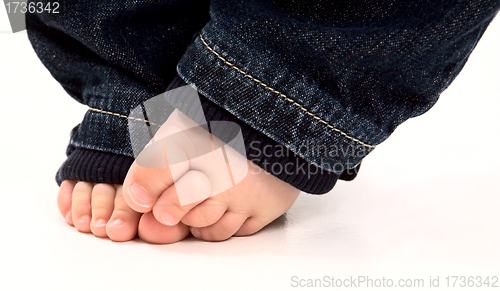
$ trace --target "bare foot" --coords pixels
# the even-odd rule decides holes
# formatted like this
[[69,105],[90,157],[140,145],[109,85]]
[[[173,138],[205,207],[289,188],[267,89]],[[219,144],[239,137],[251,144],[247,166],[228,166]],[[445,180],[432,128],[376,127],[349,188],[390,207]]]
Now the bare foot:
[[[76,227],[78,231],[85,233],[93,233],[95,236],[104,238],[108,237],[112,240],[121,242],[130,240],[136,237],[138,230],[139,221],[153,231],[157,222],[148,218],[148,214],[144,215],[133,210],[125,203],[122,193],[122,186],[101,183],[97,184],[65,180],[61,185],[58,195],[57,201],[59,209],[68,224]],[[168,230],[168,235],[162,234],[161,238],[164,243],[179,241],[189,233],[187,226],[180,224]]]
[[[172,228],[184,224],[190,226],[190,231],[195,237],[209,241],[222,241],[234,236],[243,236],[255,233],[287,211],[294,203],[300,192],[292,186],[265,172],[243,157],[238,158],[246,167],[253,169],[238,183],[228,189],[221,186],[224,182],[220,177],[226,169],[226,164],[214,170],[216,159],[207,154],[208,158],[204,159],[198,156],[205,154],[206,134],[213,150],[215,144],[222,144],[215,136],[196,130],[186,130],[192,127],[192,121],[181,113],[178,119],[170,122],[163,134],[166,138],[158,139],[140,154],[146,156],[141,159],[157,165],[159,161],[165,161],[166,167],[148,167],[138,158],[130,168],[123,185],[123,198],[130,208],[138,212],[145,213],[139,225],[138,234],[144,240],[156,243],[167,243],[172,241],[167,239],[172,237]],[[235,158],[239,153],[226,149],[226,155]],[[167,162],[173,158],[183,161],[173,164]],[[186,199],[186,197],[206,197],[200,200]],[[196,201],[187,204],[180,201]],[[219,193],[217,189],[227,189]]]

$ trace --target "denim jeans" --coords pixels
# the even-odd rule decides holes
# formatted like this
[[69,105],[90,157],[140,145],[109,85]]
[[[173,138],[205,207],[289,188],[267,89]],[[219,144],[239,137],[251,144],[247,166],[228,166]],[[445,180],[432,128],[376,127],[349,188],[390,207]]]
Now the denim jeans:
[[227,1],[213,0],[211,4],[211,19],[185,53],[178,66],[179,73],[187,82],[196,84],[199,91],[249,124],[313,163],[329,170],[355,165],[393,132],[399,124],[428,110],[457,75],[489,23],[500,8],[500,1],[287,1]]
[[[60,14],[26,14],[26,23],[29,38],[38,56],[54,77],[74,99],[92,108],[115,113],[122,116],[128,116],[130,110],[146,100],[165,91],[168,85],[176,75],[176,65],[190,43],[195,32],[200,30],[209,19],[209,1],[171,1],[159,0],[153,1],[83,0],[81,1],[60,1]],[[89,110],[80,125],[72,131],[69,152],[75,147],[84,148],[133,157],[127,130],[127,119],[112,115]]]
[[27,14],[27,29],[35,51],[52,74],[72,97],[91,108],[80,125],[73,130],[68,153],[76,147],[133,157],[125,116],[140,103],[164,91],[177,72],[187,82],[193,84],[207,98],[253,128],[294,152],[309,162],[326,170],[337,172],[354,167],[379,144],[388,138],[399,124],[428,110],[459,73],[488,25],[500,8],[500,0],[426,1],[354,1],[229,0],[197,1],[154,1],[83,0],[79,1],[61,1],[60,14]]

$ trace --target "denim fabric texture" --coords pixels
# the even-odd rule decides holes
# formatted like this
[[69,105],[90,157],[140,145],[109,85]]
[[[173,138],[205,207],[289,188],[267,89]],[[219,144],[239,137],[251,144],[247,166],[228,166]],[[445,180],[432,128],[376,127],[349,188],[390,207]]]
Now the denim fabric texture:
[[236,116],[290,149],[310,162],[325,169],[337,171],[357,165],[375,146],[386,140],[399,124],[430,109],[460,71],[488,25],[500,8],[500,0],[438,1],[276,1],[212,0],[211,5],[211,19],[188,49],[178,65],[178,72],[186,82],[195,84],[201,93]]
[[221,107],[277,145],[284,145],[313,165],[338,173],[357,166],[365,156],[388,137],[399,124],[428,110],[461,70],[485,29],[500,8],[500,1],[486,0],[452,1],[244,1],[240,0],[220,1],[150,1],[84,0],[80,1],[60,1],[60,14],[26,14],[28,35],[37,54],[55,78],[74,99],[90,107],[81,124],[73,130],[68,151],[69,156],[77,149],[100,152],[133,157],[128,135],[126,118],[132,108],[164,91],[177,73],[213,103],[207,107]]
[[[81,0],[77,1],[60,1],[60,14],[26,14],[28,36],[38,56],[54,77],[74,99],[92,108],[124,116],[128,116],[130,110],[142,102],[165,91],[169,84],[176,75],[176,65],[196,31],[200,30],[209,20],[209,1],[188,1],[184,0],[170,1],[157,1]],[[75,147],[101,151],[133,157],[128,135],[127,120],[110,114],[89,110],[80,125],[72,133],[69,152]]]

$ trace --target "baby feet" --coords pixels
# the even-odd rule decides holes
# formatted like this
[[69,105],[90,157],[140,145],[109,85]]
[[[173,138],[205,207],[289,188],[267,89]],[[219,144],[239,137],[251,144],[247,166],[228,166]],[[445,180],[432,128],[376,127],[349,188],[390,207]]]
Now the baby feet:
[[[123,197],[129,207],[138,212],[146,214],[148,223],[139,224],[139,236],[146,241],[165,244],[172,227],[180,225],[189,226],[191,232],[195,237],[209,241],[222,241],[234,235],[239,236],[249,235],[258,231],[284,213],[292,206],[300,191],[264,171],[257,171],[246,173],[245,169],[259,169],[233,149],[228,147],[217,156],[216,151],[219,145],[225,144],[192,122],[188,117],[177,111],[173,113],[167,122],[157,133],[154,140],[139,156],[129,170],[123,186]],[[206,150],[207,143],[211,148],[212,152]]]
[[[166,121],[155,113],[165,108],[158,97],[145,102],[149,125],[144,123],[143,108],[134,109],[129,120],[129,127],[138,130],[130,132],[133,141],[134,153],[140,153],[129,170],[123,185],[95,184],[85,182],[63,181],[58,196],[59,209],[69,225],[73,225],[81,232],[92,233],[99,237],[107,237],[115,241],[125,241],[133,239],[137,235],[147,242],[164,244],[180,241],[191,232],[197,238],[209,241],[222,241],[234,236],[252,235],[283,214],[293,205],[301,191],[262,170],[244,157],[244,147],[242,138],[238,141],[239,126],[228,122],[212,122],[208,124],[204,120],[201,105],[191,106],[190,112],[199,107],[189,118],[176,109]],[[170,96],[179,99],[181,106],[199,103],[197,91],[186,85]],[[151,127],[161,123],[150,142]],[[189,96],[194,97],[188,103]],[[214,135],[207,131],[208,127]]]
[[[68,224],[75,226],[80,232],[91,233],[98,237],[107,237],[115,241],[129,241],[137,235],[145,241],[164,244],[180,241],[191,232],[197,238],[209,241],[222,241],[234,235],[239,236],[249,235],[258,231],[284,213],[290,208],[298,196],[300,191],[264,171],[251,171],[233,187],[212,196],[217,189],[221,189],[221,172],[228,171],[234,174],[240,165],[232,164],[233,168],[207,167],[215,164],[205,160],[188,159],[193,153],[198,151],[196,143],[198,131],[183,131],[184,135],[169,141],[163,141],[163,145],[168,145],[170,153],[186,157],[186,161],[172,166],[177,167],[174,174],[163,151],[147,152],[149,159],[167,160],[165,168],[156,168],[142,167],[136,162],[131,166],[123,185],[96,184],[66,180],[61,185],[58,196],[58,208]],[[181,203],[180,198],[187,196],[194,197],[209,197],[187,204]],[[259,169],[253,162],[240,158],[248,169]],[[236,160],[235,156],[240,154],[229,149],[226,153],[230,160]],[[221,143],[216,137],[212,137],[213,145]],[[170,127],[178,130],[182,125],[177,124]]]
[[[250,173],[237,185],[224,192],[201,201],[185,205],[180,204],[175,185],[168,169],[154,169],[144,168],[134,163],[130,169],[124,184],[124,197],[130,207],[139,212],[147,212],[149,224],[139,224],[139,236],[144,240],[155,243],[166,243],[165,239],[169,238],[168,233],[172,226],[183,224],[189,226],[192,234],[197,238],[209,241],[221,241],[233,236],[243,236],[255,233],[287,211],[295,201],[300,191],[275,177],[262,171],[258,173]],[[199,182],[199,178],[203,173],[189,170],[182,178],[185,182],[193,185],[192,191],[202,190],[197,187],[206,186]]]

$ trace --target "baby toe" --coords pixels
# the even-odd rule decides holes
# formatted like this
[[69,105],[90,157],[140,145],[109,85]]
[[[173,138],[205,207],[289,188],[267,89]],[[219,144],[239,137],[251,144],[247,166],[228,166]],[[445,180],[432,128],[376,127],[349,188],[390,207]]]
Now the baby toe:
[[[210,186],[210,182],[204,173],[195,170],[191,170],[185,174],[175,182],[175,185],[173,185],[163,192],[156,202],[153,208],[153,214],[159,222],[168,226],[172,226],[178,224],[181,219],[191,210],[195,207],[205,198],[209,196],[211,191]],[[186,198],[190,201],[197,201],[184,205],[181,204],[181,198]]]
[[122,192],[122,186],[118,186],[116,189],[116,195],[114,201],[114,208],[111,216],[106,226],[106,233],[109,238],[114,241],[127,241],[132,239],[136,236],[137,232],[138,225],[141,214],[135,211],[128,206],[124,199]]
[[228,208],[228,206],[225,201],[222,200],[223,195],[218,195],[209,198],[204,201],[196,206],[192,209],[182,218],[181,222],[189,226],[199,228],[206,227],[215,223],[220,220],[225,213]]
[[93,234],[98,237],[107,237],[106,230],[106,225],[112,215],[116,190],[114,186],[110,184],[96,184],[93,189],[91,198],[92,216],[90,227]]
[[251,235],[259,231],[274,220],[270,219],[269,219],[265,221],[260,220],[255,217],[249,217],[243,224],[240,228],[234,235],[235,236],[244,236]]
[[234,235],[240,228],[247,219],[248,215],[229,211],[224,214],[219,221],[214,224],[207,227],[200,228],[196,228],[192,227],[190,232],[197,238],[202,239],[208,241],[222,241],[227,239]]
[[168,244],[177,242],[185,238],[189,233],[189,227],[185,225],[180,223],[173,226],[169,226],[162,224],[156,220],[152,213],[150,212],[142,215],[139,224],[138,234],[141,239],[147,242],[157,244]]
[[73,190],[72,201],[72,220],[74,225],[78,231],[86,233],[90,233],[91,211],[91,195],[93,187],[93,183],[83,182],[77,182]]

